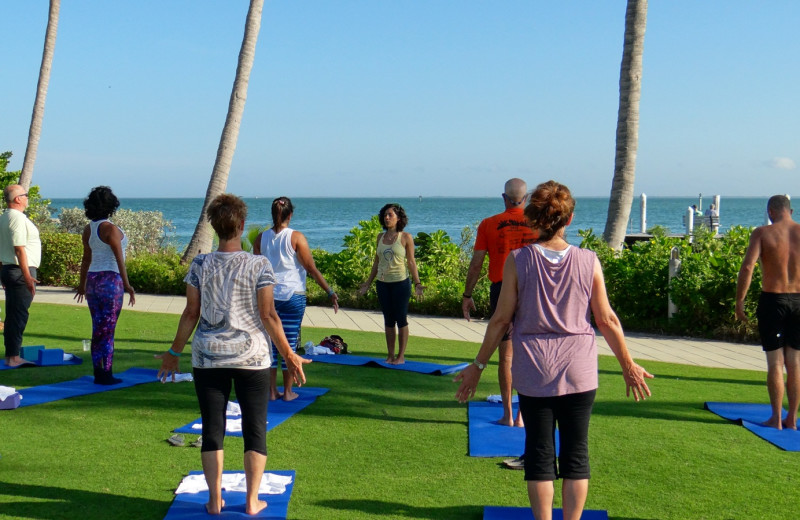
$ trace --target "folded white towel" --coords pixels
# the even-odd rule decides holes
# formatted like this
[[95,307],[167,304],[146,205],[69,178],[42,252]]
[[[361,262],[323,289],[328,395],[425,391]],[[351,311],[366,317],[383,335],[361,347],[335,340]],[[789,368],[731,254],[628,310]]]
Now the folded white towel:
[[[175,374],[174,382],[193,382],[193,377],[191,373],[177,373],[179,374]],[[173,379],[169,378],[168,380],[169,382]]]
[[63,361],[68,362],[66,361],[71,361],[75,356],[72,354],[68,353],[64,353],[63,356]]
[[[242,432],[242,419],[238,419],[230,417],[226,417],[226,433],[233,433]],[[202,430],[202,423],[196,423],[191,426],[192,430]]]
[[241,410],[240,406],[237,402],[229,401],[227,405],[226,412],[226,416],[241,416]]
[[15,388],[4,386],[0,386],[0,400],[4,401],[7,398],[16,393],[16,392]]
[[320,346],[314,346],[310,347],[306,347],[305,354],[310,356],[321,355],[331,355],[336,354],[332,350],[326,347]]
[[[259,489],[259,494],[283,494],[286,490],[286,486],[292,482],[292,477],[265,472],[262,477]],[[207,492],[209,490],[203,474],[197,474],[188,476],[183,479],[174,494]],[[246,492],[246,481],[244,473],[223,473],[222,478],[221,487],[227,491],[240,492]]]

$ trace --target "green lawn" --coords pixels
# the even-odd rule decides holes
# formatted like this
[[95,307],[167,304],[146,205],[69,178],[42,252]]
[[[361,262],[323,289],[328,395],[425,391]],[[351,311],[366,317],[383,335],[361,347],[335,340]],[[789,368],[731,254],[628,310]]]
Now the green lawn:
[[[268,469],[294,469],[298,475],[288,516],[295,519],[382,518],[407,519],[481,519],[483,505],[528,505],[521,472],[502,469],[498,459],[468,458],[466,406],[455,402],[452,376],[437,377],[382,369],[314,364],[307,367],[308,385],[331,388],[328,394],[268,434]],[[614,519],[772,519],[796,517],[800,454],[783,452],[745,430],[701,409],[705,400],[767,402],[764,373],[691,367],[653,362],[642,363],[657,377],[650,384],[654,397],[640,404],[625,398],[621,375],[613,358],[600,358],[600,387],[591,426],[592,480],[587,508],[607,510]],[[171,430],[200,416],[191,384],[154,383],[0,413],[0,518],[59,519],[160,519],[165,515],[179,480],[191,470],[200,470],[199,449],[170,447],[165,441]],[[115,372],[136,366],[157,368],[151,354],[165,350],[177,327],[178,316],[124,311],[118,328]],[[91,336],[88,309],[34,303],[25,344],[43,344],[82,355],[80,340]],[[474,358],[477,344],[411,338],[408,359],[451,364]],[[23,387],[67,380],[91,373],[91,363],[79,366],[1,371],[0,385]],[[382,334],[339,331],[356,354],[380,356],[385,352]],[[226,469],[241,469],[242,439],[226,438]],[[477,398],[497,392],[494,364],[486,372]],[[303,329],[304,339],[320,340],[335,330]]]

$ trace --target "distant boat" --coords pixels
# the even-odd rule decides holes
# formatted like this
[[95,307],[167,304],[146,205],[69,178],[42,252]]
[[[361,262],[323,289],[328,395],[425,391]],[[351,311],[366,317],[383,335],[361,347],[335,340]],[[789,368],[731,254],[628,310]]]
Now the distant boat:
[[423,201],[423,197],[420,195],[419,194],[418,201],[421,202]]

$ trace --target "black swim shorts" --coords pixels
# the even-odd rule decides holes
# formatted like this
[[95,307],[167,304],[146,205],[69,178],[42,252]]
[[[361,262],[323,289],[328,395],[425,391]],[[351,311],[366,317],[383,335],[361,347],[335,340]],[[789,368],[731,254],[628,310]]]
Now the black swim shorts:
[[758,326],[764,351],[771,351],[788,346],[800,351],[800,293],[775,293],[761,292],[757,309]]

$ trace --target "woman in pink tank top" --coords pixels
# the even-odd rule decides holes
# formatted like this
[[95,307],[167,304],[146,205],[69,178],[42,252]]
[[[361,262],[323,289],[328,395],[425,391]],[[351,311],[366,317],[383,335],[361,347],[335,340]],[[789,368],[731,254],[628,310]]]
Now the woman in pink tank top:
[[[562,495],[564,520],[578,520],[581,516],[588,492],[589,467],[588,450],[589,419],[598,383],[597,354],[591,315],[622,367],[627,396],[632,392],[636,402],[651,394],[644,378],[654,377],[633,361],[627,349],[621,325],[608,301],[602,270],[594,252],[569,245],[565,239],[565,228],[571,223],[575,202],[568,188],[554,181],[549,181],[536,187],[524,212],[528,223],[540,235],[536,243],[513,251],[504,264],[503,284],[497,308],[488,325],[484,340],[474,362],[455,378],[461,382],[456,397],[462,403],[474,396],[480,376],[504,333],[513,321],[512,343],[513,351],[512,375],[513,385],[519,394],[519,405],[526,429],[525,476],[533,514],[537,520],[551,520],[555,479],[563,478]],[[560,452],[556,456],[555,443],[556,426],[559,434]]]

